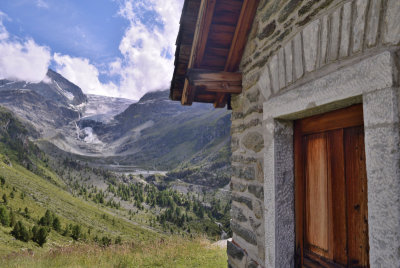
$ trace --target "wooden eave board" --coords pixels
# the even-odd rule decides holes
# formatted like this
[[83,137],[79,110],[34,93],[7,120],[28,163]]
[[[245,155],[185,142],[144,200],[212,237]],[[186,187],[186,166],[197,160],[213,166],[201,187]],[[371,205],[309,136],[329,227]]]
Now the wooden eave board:
[[[179,59],[175,61],[175,69],[171,87],[170,97],[174,100],[181,100],[182,104],[186,105],[190,105],[193,101],[200,102],[214,103],[214,107],[221,107],[225,106],[227,99],[226,92],[222,90],[218,94],[218,88],[211,92],[204,89],[191,86],[186,78],[186,70],[194,68],[205,69],[218,72],[225,71],[230,72],[234,72],[238,71],[240,61],[256,9],[258,5],[258,0],[201,0],[201,3],[197,0],[198,8],[195,10],[198,12],[196,25],[193,26],[193,19],[186,18],[194,12],[184,8],[182,15],[181,21],[191,21],[190,27],[185,27],[181,26],[177,42],[177,50],[176,55]],[[185,0],[185,7],[194,7],[194,0]],[[191,51],[188,59],[188,47],[189,43],[188,38],[191,38]],[[207,85],[213,85],[214,81],[210,81]],[[192,31],[190,35],[187,31]]]

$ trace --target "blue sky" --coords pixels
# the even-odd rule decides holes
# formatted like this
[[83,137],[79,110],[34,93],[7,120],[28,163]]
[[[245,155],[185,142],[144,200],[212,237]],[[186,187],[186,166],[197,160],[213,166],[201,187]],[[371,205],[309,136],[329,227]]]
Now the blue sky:
[[47,66],[54,69],[82,88],[84,92],[89,93],[138,99],[145,93],[149,91],[168,88],[173,68],[174,43],[179,25],[179,18],[184,0],[1,0],[0,9],[0,79],[14,79],[35,82],[43,80]]

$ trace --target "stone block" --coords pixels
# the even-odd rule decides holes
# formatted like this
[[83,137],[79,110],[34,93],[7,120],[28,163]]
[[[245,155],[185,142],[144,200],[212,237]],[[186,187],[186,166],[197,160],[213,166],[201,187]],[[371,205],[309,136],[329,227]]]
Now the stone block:
[[319,65],[321,66],[325,64],[326,62],[327,53],[328,37],[328,17],[326,14],[321,20],[321,31],[320,52]]
[[244,213],[242,209],[238,207],[233,204],[231,208],[231,215],[232,219],[233,219],[238,222],[247,222],[248,220]]
[[372,92],[363,96],[364,114],[364,125],[367,127],[377,125],[398,123],[399,121],[398,93],[398,89],[394,88],[388,88],[381,90]]
[[263,206],[261,201],[257,200],[254,199],[252,203],[252,207],[255,209],[253,211],[256,218],[259,219],[263,218]]
[[294,44],[294,65],[295,75],[295,79],[298,79],[302,77],[304,72],[303,65],[303,56],[302,43],[302,39],[301,32],[295,36],[293,40]]
[[255,152],[258,152],[262,150],[264,146],[264,142],[262,134],[261,134],[257,132],[248,132],[242,139],[242,143],[244,147]]
[[333,61],[337,59],[338,57],[339,46],[340,32],[340,26],[341,8],[338,8],[331,14],[330,19],[330,23],[329,48],[329,52],[328,57],[329,61]]
[[400,1],[398,0],[388,0],[387,2],[386,15],[384,19],[384,23],[383,42],[389,44],[395,45],[400,44]]
[[242,226],[234,221],[231,221],[231,228],[234,233],[244,239],[248,243],[256,246],[257,244],[257,239],[255,233],[250,230]]
[[244,251],[239,247],[235,245],[235,244],[228,240],[227,243],[227,254],[231,257],[240,260],[242,260],[245,255]]
[[304,28],[303,33],[304,58],[305,62],[305,71],[308,72],[315,70],[317,61],[318,43],[318,39],[320,22],[319,20],[315,20],[315,21],[311,23],[306,27]]
[[250,166],[242,167],[244,166],[232,166],[232,172],[235,177],[246,180],[254,180],[255,178],[255,171],[254,167]]
[[286,68],[285,72],[286,76],[286,80],[287,84],[290,84],[293,80],[293,65],[292,46],[292,41],[291,41],[287,43],[284,48],[285,56],[285,68]]
[[282,47],[278,52],[278,64],[279,82],[279,87],[280,89],[285,87],[286,86],[286,82],[285,65],[284,50]]
[[275,55],[271,58],[269,65],[269,67],[271,74],[271,81],[273,92],[275,93],[279,91],[279,80],[278,61],[278,57],[279,56]]
[[249,194],[250,193],[252,194],[259,199],[263,200],[264,196],[264,191],[263,186],[254,184],[249,184],[248,187]]
[[366,160],[368,183],[368,223],[369,229],[370,261],[371,267],[399,267],[400,263],[400,256],[399,252],[400,246],[400,153],[399,124],[392,125],[371,127],[365,129]]
[[342,19],[341,26],[341,30],[340,47],[339,52],[340,58],[342,58],[348,56],[349,54],[350,39],[351,23],[352,2],[347,2],[343,7]]
[[231,181],[231,190],[234,191],[238,192],[242,192],[246,191],[247,187],[247,184],[245,184],[241,182],[238,180],[236,180],[232,178]]
[[355,13],[353,23],[353,46],[352,50],[355,54],[356,53],[362,50],[363,45],[364,31],[365,24],[366,14],[368,3],[368,1],[364,0],[357,0],[355,3]]
[[265,100],[269,99],[269,98],[272,93],[272,92],[269,69],[268,65],[266,65],[262,70],[260,73],[258,84],[257,84],[262,95],[264,96]]
[[252,87],[246,94],[246,97],[250,103],[255,102],[261,101],[260,100],[260,92],[258,87],[256,86]]
[[237,194],[232,194],[231,199],[232,197],[232,201],[234,201],[238,203],[247,206],[251,211],[253,208],[252,200],[249,198],[245,196]]
[[367,20],[366,35],[366,43],[368,47],[371,47],[376,45],[377,41],[379,22],[380,16],[380,12],[382,1],[380,0],[370,0],[370,4],[368,16]]

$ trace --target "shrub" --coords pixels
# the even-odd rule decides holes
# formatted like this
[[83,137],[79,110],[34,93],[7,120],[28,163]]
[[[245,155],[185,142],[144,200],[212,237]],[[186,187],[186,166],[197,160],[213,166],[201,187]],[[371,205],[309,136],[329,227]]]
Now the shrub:
[[71,236],[74,240],[78,240],[81,236],[81,227],[79,225],[75,225],[74,227],[73,225]]
[[61,230],[61,223],[58,217],[55,217],[53,221],[53,222],[52,226],[55,231],[60,232]]
[[112,241],[111,240],[109,237],[105,236],[104,235],[100,241],[100,243],[103,247],[107,247],[110,246]]
[[7,210],[4,206],[0,206],[0,223],[4,226],[9,226],[10,222],[10,219],[9,214]]
[[42,247],[45,242],[46,244],[48,233],[45,227],[40,227],[34,226],[32,229],[32,233],[33,235],[32,240],[37,243]]
[[18,221],[15,225],[11,233],[16,239],[26,242],[28,242],[31,236],[29,232],[22,222],[20,221]]

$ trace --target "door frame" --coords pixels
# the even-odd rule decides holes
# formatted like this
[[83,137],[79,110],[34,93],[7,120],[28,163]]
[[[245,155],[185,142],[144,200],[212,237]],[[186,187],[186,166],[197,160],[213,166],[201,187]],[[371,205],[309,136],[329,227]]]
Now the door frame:
[[398,252],[400,244],[400,204],[397,200],[400,195],[400,140],[399,123],[400,90],[396,78],[399,72],[395,63],[399,59],[394,52],[384,51],[337,70],[308,82],[292,85],[290,89],[280,92],[263,103],[264,157],[264,242],[265,267],[294,267],[295,253],[294,162],[294,135],[293,123],[296,120],[362,103],[363,107],[367,180],[368,215],[369,257],[371,267],[400,265],[400,256]]
[[[306,154],[305,142],[304,138],[310,134],[326,133],[328,135],[327,131],[342,130],[342,135],[344,129],[364,125],[363,116],[363,109],[362,104],[357,104],[345,108],[301,119],[294,121],[294,161],[295,183],[295,209],[296,259],[296,266],[301,268],[304,263],[304,256],[307,254],[312,261],[322,264],[328,267],[343,267],[340,265],[336,264],[325,258],[309,252],[305,252],[304,245],[305,206],[304,201],[306,196],[305,191],[306,184],[304,167]],[[331,177],[336,171],[330,170],[328,180],[328,199],[331,206],[332,182]],[[333,236],[336,236],[332,227],[329,234],[329,246],[333,251]],[[328,213],[329,226],[333,223],[333,212],[331,207]],[[330,153],[332,145],[327,145],[328,160],[329,164],[332,156]],[[343,148],[340,153],[344,160]],[[344,176],[344,173],[339,176]],[[348,235],[346,230],[346,236]]]

